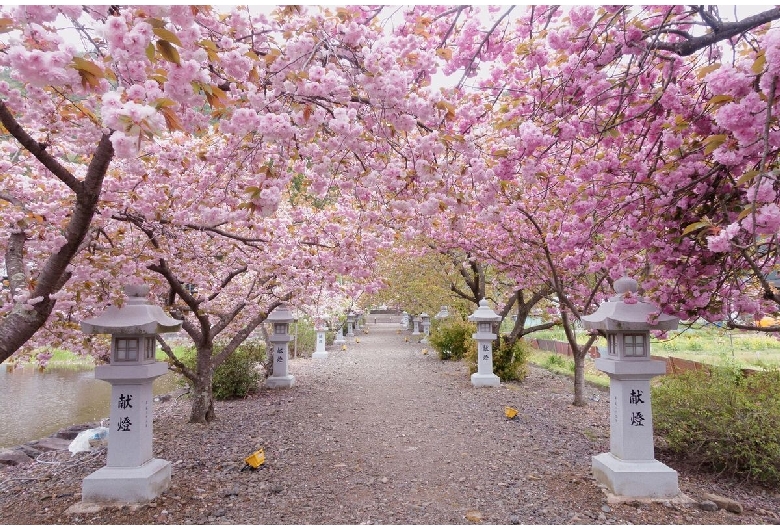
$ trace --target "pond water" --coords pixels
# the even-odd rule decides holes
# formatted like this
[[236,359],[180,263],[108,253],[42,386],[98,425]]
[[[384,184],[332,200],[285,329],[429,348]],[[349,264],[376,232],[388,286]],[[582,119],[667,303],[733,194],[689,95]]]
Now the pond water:
[[[61,429],[75,424],[98,421],[109,416],[111,384],[94,378],[94,369],[67,367],[50,367],[42,372],[33,366],[25,366],[7,372],[6,365],[0,365],[0,448],[10,447],[48,436]],[[155,395],[168,393],[178,388],[177,375],[170,372],[154,380],[153,387]]]

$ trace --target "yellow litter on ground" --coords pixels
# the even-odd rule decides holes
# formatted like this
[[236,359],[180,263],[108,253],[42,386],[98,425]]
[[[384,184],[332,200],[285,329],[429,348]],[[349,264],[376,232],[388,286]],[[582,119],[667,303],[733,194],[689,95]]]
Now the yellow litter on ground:
[[341,349],[342,351],[346,351],[347,349],[346,345],[342,345]]
[[512,407],[506,406],[505,405],[504,413],[505,411],[505,415],[508,419],[512,419],[516,417],[518,413],[518,410]]
[[252,468],[256,469],[265,462],[264,448],[262,448],[257,451],[253,453],[245,459],[245,463]]

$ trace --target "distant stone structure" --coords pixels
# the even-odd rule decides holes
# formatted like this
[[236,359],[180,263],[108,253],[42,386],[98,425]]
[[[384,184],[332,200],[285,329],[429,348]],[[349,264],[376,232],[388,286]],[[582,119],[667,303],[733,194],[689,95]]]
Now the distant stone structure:
[[288,371],[289,345],[291,338],[289,334],[289,326],[294,320],[292,313],[286,304],[282,303],[273,310],[268,316],[266,320],[272,325],[272,332],[269,336],[269,341],[271,344],[269,351],[273,358],[273,371],[272,375],[266,379],[265,386],[268,388],[289,388],[293,386],[295,379]]

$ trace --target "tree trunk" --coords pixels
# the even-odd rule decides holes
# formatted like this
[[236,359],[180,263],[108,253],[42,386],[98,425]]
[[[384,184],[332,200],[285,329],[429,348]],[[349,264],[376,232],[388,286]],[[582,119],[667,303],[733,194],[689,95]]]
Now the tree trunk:
[[211,367],[212,352],[212,348],[203,347],[199,347],[197,353],[197,364],[196,377],[193,381],[191,412],[189,422],[207,424],[215,419],[213,391],[212,387],[213,381],[213,371]]
[[577,348],[573,350],[573,354],[575,363],[574,378],[574,399],[572,404],[575,406],[585,406],[584,390],[585,384],[585,360],[587,348]]
[[5,361],[27,342],[46,322],[54,306],[54,300],[48,298],[34,306],[33,310],[25,310],[19,303],[0,323],[0,362]]
[[[0,122],[13,137],[51,172],[71,189],[75,196],[75,201],[70,211],[69,220],[64,230],[65,244],[56,252],[49,255],[40,265],[30,297],[43,299],[28,310],[19,304],[5,317],[0,322],[0,362],[5,361],[27,342],[48,319],[56,302],[51,296],[59,291],[70,278],[69,266],[88,234],[101,192],[104,178],[114,154],[109,134],[104,134],[96,147],[83,181],[79,181],[20,126],[5,104],[0,100]],[[24,260],[24,238],[13,238],[6,250],[6,260],[10,259],[11,270],[8,277],[18,285],[21,279],[27,282],[33,278],[22,278],[26,268],[14,266],[15,259]]]
[[566,311],[561,311],[561,322],[565,332],[567,340],[573,355],[575,363],[574,382],[574,399],[572,404],[575,406],[585,406],[586,404],[584,397],[585,376],[585,359],[588,351],[597,339],[598,335],[591,335],[585,345],[577,345],[576,333],[568,314]]
[[259,326],[261,330],[265,347],[266,353],[262,365],[266,379],[272,375],[273,367],[273,352],[272,345],[270,342],[268,332],[264,323]]

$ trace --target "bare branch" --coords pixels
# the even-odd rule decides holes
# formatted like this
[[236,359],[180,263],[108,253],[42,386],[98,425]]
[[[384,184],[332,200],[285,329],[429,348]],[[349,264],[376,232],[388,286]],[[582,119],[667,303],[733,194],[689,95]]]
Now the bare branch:
[[[650,45],[651,49],[667,51],[672,52],[680,56],[688,56],[700,50],[719,42],[747,32],[761,25],[780,19],[780,8],[774,8],[736,22],[727,22],[715,23],[717,27],[708,34],[696,37],[691,37],[684,41],[671,43],[665,42],[658,42]],[[659,31],[658,27],[648,33],[657,35]],[[703,16],[704,20],[709,24],[708,19]]]
[[515,6],[511,6],[504,12],[486,33],[485,36],[479,44],[476,50],[470,59],[469,63],[466,67],[463,76],[456,86],[458,89],[462,88],[464,81],[468,76],[478,56],[481,52],[483,48],[498,26],[513,10]]
[[217,297],[222,289],[226,288],[227,286],[235,277],[248,271],[248,267],[244,265],[244,267],[230,272],[215,291],[212,295],[207,298],[207,301],[211,301]]

